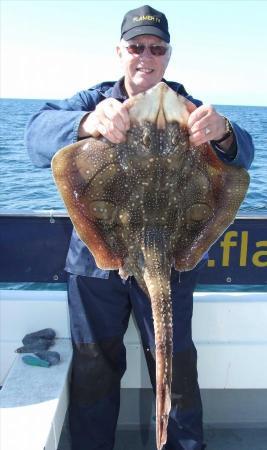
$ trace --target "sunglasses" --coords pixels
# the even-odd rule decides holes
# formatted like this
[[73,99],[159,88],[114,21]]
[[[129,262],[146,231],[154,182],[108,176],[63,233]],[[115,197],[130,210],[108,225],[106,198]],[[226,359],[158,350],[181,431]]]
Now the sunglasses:
[[161,56],[165,55],[169,48],[168,46],[158,45],[159,44],[154,44],[147,46],[143,44],[130,44],[127,46],[125,46],[129,54],[136,55],[142,55],[145,49],[149,49],[152,55],[155,56]]

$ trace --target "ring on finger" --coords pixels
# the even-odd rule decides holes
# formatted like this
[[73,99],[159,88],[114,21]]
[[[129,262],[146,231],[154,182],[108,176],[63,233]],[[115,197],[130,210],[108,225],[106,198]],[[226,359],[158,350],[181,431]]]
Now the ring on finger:
[[207,135],[211,133],[211,132],[210,128],[206,127],[205,130],[205,135]]

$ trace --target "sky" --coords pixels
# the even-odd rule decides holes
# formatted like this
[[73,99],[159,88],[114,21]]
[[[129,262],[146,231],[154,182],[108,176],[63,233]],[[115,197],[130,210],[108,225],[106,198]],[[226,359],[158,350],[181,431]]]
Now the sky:
[[[76,93],[102,81],[119,79],[122,73],[115,49],[120,37],[120,28],[123,16],[127,11],[146,4],[146,1],[123,0],[119,1],[89,0],[0,0],[1,10],[1,49],[0,92],[2,98],[29,98],[58,99],[70,97]],[[150,0],[149,5],[164,12],[168,19],[171,37],[172,57],[166,73],[166,79],[181,82],[190,94],[206,103],[213,104],[246,105],[267,105],[267,0],[188,0],[156,1]]]

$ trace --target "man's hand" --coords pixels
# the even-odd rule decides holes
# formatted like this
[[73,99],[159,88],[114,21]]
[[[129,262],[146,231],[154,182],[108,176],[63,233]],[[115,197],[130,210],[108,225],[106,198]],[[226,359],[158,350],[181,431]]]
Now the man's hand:
[[104,100],[97,105],[95,110],[84,117],[80,124],[79,131],[79,137],[81,138],[90,136],[95,137],[101,135],[113,143],[120,143],[125,141],[126,137],[126,133],[130,126],[130,121],[128,111],[124,105],[117,100],[109,97],[108,99]]
[[[189,117],[188,122],[188,126],[190,137],[190,141],[193,145],[198,146],[206,142],[213,140],[218,140],[222,138],[226,132],[225,118],[221,115],[211,106],[202,105],[192,111]],[[233,141],[233,136],[231,136],[224,141],[220,145],[225,152],[230,148]]]

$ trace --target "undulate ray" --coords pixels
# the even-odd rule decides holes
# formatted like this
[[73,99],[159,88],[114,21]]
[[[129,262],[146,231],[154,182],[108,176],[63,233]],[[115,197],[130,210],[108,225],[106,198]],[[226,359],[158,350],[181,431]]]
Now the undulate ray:
[[156,421],[157,449],[161,450],[167,439],[167,428],[171,402],[172,356],[172,306],[170,288],[170,274],[172,265],[179,271],[192,270],[204,254],[225,230],[233,220],[248,188],[249,176],[244,169],[223,164],[208,144],[197,147],[190,146],[187,128],[188,113],[195,107],[162,82],[153,88],[126,101],[131,123],[126,143],[115,145],[102,138],[89,138],[60,150],[53,158],[52,167],[55,180],[77,232],[94,256],[98,267],[104,269],[118,269],[123,278],[134,275],[141,288],[147,293],[151,301],[155,331],[156,377]]

